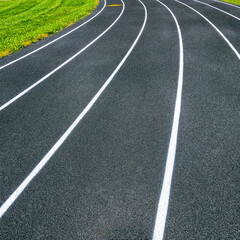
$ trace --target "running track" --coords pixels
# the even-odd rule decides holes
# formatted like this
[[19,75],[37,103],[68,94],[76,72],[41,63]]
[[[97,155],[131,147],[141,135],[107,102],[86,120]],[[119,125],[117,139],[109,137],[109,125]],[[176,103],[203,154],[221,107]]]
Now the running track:
[[200,239],[240,239],[239,203],[240,115],[240,8],[213,0],[102,0],[97,8],[91,15],[68,28],[38,43],[0,60],[0,181],[1,185],[0,240],[27,239],[125,240]]

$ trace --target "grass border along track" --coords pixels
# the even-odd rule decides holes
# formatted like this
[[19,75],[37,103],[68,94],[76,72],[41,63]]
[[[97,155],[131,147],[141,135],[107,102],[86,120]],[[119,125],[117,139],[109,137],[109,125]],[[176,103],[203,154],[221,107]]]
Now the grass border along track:
[[240,0],[222,0],[220,1],[226,2],[237,5],[240,5]]
[[90,14],[97,6],[100,0],[0,0],[0,58],[5,56],[29,45],[57,32]]

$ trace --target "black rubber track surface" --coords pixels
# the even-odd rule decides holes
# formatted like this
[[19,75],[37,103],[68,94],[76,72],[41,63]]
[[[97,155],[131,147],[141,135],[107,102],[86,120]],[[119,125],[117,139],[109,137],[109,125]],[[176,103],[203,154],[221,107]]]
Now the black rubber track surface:
[[[148,240],[152,239],[159,198],[163,179],[175,105],[179,67],[179,40],[176,25],[172,16],[164,6],[153,0],[143,0],[148,12],[148,19],[144,30],[136,46],[113,80],[90,110],[46,165],[17,199],[0,220],[0,240],[48,239],[53,240],[69,239],[84,240],[90,239],[103,240]],[[239,182],[240,130],[240,60],[216,30],[198,14],[180,3],[170,0],[162,0],[176,16],[182,32],[184,53],[184,72],[181,113],[175,163],[164,239],[240,239],[239,206],[240,187]],[[145,15],[143,5],[137,0],[127,0],[125,4],[125,11],[117,23],[95,43],[74,59],[29,92],[0,112],[0,200],[1,206],[63,134],[82,111],[119,64],[135,40],[143,24]],[[43,77],[79,51],[112,24],[122,10],[122,6],[112,6],[104,9],[96,18],[69,35],[41,50],[5,68],[0,70],[0,106]],[[240,48],[240,21],[209,7],[190,0],[181,0],[207,17],[225,36],[239,52]],[[98,8],[91,15],[72,26],[38,43],[0,60],[1,66],[49,42],[76,27],[100,11],[104,3],[100,1]],[[200,0],[231,13],[240,18],[240,9],[207,0]],[[121,0],[108,0],[106,5],[121,4]]]

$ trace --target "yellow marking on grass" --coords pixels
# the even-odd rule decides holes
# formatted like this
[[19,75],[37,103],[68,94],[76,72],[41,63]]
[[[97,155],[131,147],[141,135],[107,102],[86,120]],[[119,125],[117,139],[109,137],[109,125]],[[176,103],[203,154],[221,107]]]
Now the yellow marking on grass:
[[24,47],[26,47],[32,44],[34,42],[30,41],[25,41],[27,42],[23,42],[22,45]]
[[122,4],[114,4],[112,5],[107,5],[107,7],[113,7],[118,6],[122,6]]
[[8,50],[0,51],[0,58],[6,56],[11,53],[11,51],[7,49]]
[[49,34],[45,33],[41,34],[40,37],[41,39],[45,38],[49,36]]

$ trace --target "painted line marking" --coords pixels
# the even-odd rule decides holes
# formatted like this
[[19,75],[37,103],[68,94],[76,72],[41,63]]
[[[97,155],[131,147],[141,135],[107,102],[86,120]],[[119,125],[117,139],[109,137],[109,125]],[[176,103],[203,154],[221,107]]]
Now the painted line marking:
[[[128,51],[124,57],[114,71],[106,81],[99,91],[96,94],[80,114],[72,124],[55,144],[32,171],[18,187],[3,204],[0,209],[0,218],[3,216],[8,209],[15,201],[28,185],[46,164],[54,154],[61,146],[65,141],[67,138],[79,123],[82,119],[88,112],[100,96],[110,83],[114,77],[120,69],[131,53],[133,49],[137,43],[145,27],[147,19],[147,10],[144,4],[141,0],[137,0],[144,6],[145,16],[144,21],[140,31],[137,37]],[[125,5],[123,1],[123,5],[125,8]]]
[[113,7],[118,6],[122,6],[122,4],[114,4],[112,5],[107,5],[107,7]]
[[[35,87],[52,75],[75,58],[89,47],[105,34],[105,33],[113,27],[115,23],[119,20],[123,13],[125,9],[125,5],[124,4],[121,12],[114,22],[103,32],[96,38],[87,45],[74,55],[56,68],[42,78],[32,85],[17,95],[1,106],[0,107],[0,111],[1,111],[17,100]],[[124,2],[122,0],[120,1]]]
[[219,3],[224,4],[232,7],[239,8],[240,10],[240,6],[231,4],[226,2],[215,0],[211,0],[216,2]]
[[177,28],[179,39],[179,47],[180,51],[179,60],[179,69],[178,82],[176,98],[174,113],[172,128],[167,157],[164,175],[163,183],[160,195],[155,223],[153,236],[152,240],[161,240],[163,239],[165,227],[170,195],[171,184],[173,172],[176,151],[179,123],[181,108],[182,89],[183,83],[183,70],[184,66],[183,45],[182,36],[180,27],[176,18],[172,11],[168,8],[165,4],[158,0],[155,0],[164,6],[171,14],[174,19]]
[[196,0],[192,0],[201,4],[203,4],[210,7],[222,12],[240,21],[240,17],[239,19],[238,17],[227,12],[223,10],[213,6],[204,2],[203,2]]
[[177,0],[174,0],[177,2],[189,8],[194,11],[198,14],[208,22],[222,37],[230,47],[231,48],[238,58],[240,61],[240,55],[233,45],[231,43],[218,28],[209,20],[203,15],[199,12],[193,8],[186,4]]
[[0,67],[0,70],[8,66],[25,58],[30,55],[31,55],[36,52],[37,52],[42,49],[57,41],[73,32],[80,28],[92,20],[96,17],[103,11],[106,6],[106,0],[104,0],[104,5],[102,9],[95,15],[91,18],[79,26],[75,28],[61,36],[50,42],[35,50],[27,54],[12,61]]

